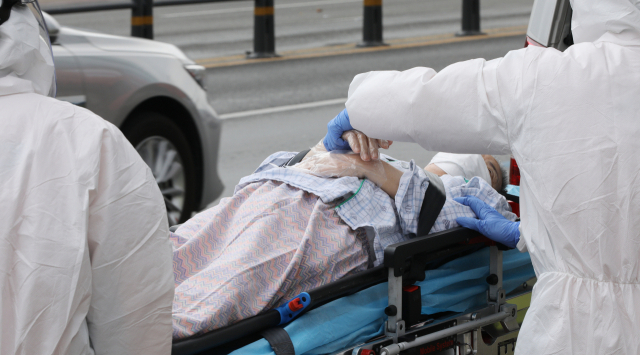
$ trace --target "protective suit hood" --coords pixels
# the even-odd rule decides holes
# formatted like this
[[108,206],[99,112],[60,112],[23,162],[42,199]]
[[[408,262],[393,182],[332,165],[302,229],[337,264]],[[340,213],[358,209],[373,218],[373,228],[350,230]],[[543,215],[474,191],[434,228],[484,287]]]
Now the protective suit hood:
[[571,5],[573,10],[572,21],[571,25],[574,43],[589,42],[609,42],[627,46],[631,45],[640,46],[640,0],[571,0]]
[[10,18],[0,26],[0,96],[9,94],[33,92],[43,95],[50,95],[55,84],[54,63],[48,43],[41,36],[38,22],[28,7],[15,5],[12,10]]

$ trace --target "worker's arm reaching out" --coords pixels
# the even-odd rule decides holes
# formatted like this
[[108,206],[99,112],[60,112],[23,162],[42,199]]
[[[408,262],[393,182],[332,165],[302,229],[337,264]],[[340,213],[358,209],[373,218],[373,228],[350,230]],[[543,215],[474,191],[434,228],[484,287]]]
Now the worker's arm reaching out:
[[[509,141],[520,134],[529,110],[532,96],[537,98],[535,92],[538,85],[547,88],[546,81],[553,82],[553,77],[560,70],[557,66],[561,60],[562,52],[530,47],[509,52],[505,57],[492,60],[476,59],[452,64],[438,72],[431,68],[419,67],[403,71],[374,71],[357,75],[350,84],[346,109],[349,113],[338,115],[341,119],[338,124],[338,116],[328,126],[327,141],[340,136],[339,128],[346,126],[365,133],[368,137],[417,143],[427,150],[455,153],[502,154],[514,154],[518,160],[520,151],[513,151]],[[547,81],[538,80],[542,69]]]

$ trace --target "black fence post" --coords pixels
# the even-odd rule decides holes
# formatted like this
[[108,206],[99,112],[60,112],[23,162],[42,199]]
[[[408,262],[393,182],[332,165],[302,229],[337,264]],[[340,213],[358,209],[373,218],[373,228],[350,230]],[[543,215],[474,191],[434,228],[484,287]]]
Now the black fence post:
[[144,38],[153,39],[153,0],[133,0],[134,3],[132,8],[131,27],[131,36]]
[[386,45],[383,41],[382,11],[382,0],[364,0],[363,33],[363,41],[357,45],[360,47],[369,47]]
[[278,56],[275,52],[274,11],[274,0],[255,0],[254,17],[254,51],[247,53],[247,58],[269,58]]
[[483,35],[484,33],[480,31],[480,0],[462,0],[462,28],[460,32],[456,33],[457,36],[464,36]]

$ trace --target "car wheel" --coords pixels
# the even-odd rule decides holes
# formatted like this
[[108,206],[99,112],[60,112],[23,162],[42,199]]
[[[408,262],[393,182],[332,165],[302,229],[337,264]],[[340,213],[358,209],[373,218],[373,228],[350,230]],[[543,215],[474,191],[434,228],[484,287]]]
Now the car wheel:
[[196,168],[191,148],[185,135],[177,124],[166,116],[155,112],[143,112],[131,118],[122,128],[124,134],[150,168],[163,195],[170,225],[172,225],[186,221],[197,208],[197,196],[198,198]]

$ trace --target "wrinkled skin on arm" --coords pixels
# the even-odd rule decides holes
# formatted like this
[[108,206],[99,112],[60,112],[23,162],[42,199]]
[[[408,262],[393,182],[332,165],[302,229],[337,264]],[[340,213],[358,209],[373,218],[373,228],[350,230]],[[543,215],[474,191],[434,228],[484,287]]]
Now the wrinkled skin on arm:
[[379,148],[388,149],[394,141],[370,138],[363,133],[357,130],[351,130],[343,133],[341,138],[349,143],[350,146],[354,153],[359,154],[363,161],[375,160],[379,160]]
[[[385,162],[378,160],[363,160],[361,156],[355,153],[345,153],[327,152],[321,140],[305,157],[302,161],[294,166],[295,168],[317,176],[326,177],[342,177],[349,176],[368,179],[384,190],[387,194],[393,198],[397,192],[402,172]],[[343,138],[350,142],[359,143],[363,143],[355,134],[351,139],[347,138]]]

